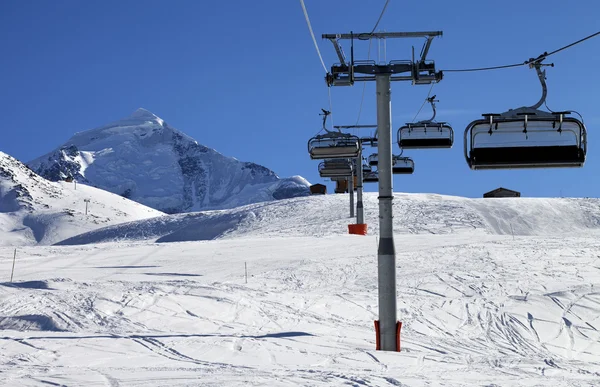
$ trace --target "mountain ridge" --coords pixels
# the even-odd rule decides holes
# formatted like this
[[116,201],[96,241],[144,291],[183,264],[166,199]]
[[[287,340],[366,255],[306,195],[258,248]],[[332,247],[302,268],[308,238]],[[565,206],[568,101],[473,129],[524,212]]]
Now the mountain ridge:
[[251,162],[245,162],[226,156],[211,148],[205,146],[186,134],[172,127],[155,114],[140,107],[129,116],[99,127],[75,133],[66,143],[54,150],[27,163],[30,168],[48,180],[57,181],[69,178],[104,189],[167,213],[176,213],[229,208],[252,203],[308,195],[310,183],[300,176],[281,178],[267,167]]
[[51,244],[69,237],[101,227],[134,220],[146,219],[166,215],[161,212],[100,189],[81,184],[75,184],[64,182],[51,182],[36,174],[24,164],[10,155],[0,151],[0,245],[24,245]]

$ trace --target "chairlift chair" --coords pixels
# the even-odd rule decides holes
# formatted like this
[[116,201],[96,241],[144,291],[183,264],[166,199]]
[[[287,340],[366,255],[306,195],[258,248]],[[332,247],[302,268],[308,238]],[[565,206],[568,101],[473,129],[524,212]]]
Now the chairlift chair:
[[344,158],[354,158],[359,156],[359,138],[356,136],[344,133],[329,132],[325,134],[316,136],[310,139],[308,143],[308,149],[311,159],[326,159],[343,157]]
[[371,166],[377,166],[378,164],[378,154],[376,153],[374,153],[368,156],[368,164]]
[[409,157],[402,157],[394,155],[392,158],[392,174],[414,174],[414,161]]
[[444,122],[437,122],[433,121],[436,115],[436,111],[435,102],[439,102],[434,96],[427,99],[433,110],[433,115],[429,120],[425,120],[414,123],[408,123],[399,128],[397,135],[399,147],[403,149],[424,149],[451,148],[453,144],[454,134],[452,127],[448,124]]
[[338,128],[337,132],[328,130],[325,126],[326,120],[330,112],[323,109],[323,129],[327,132],[324,134],[314,136],[308,142],[308,149],[311,159],[351,158],[357,157],[360,151],[360,142],[357,136],[341,132]]
[[352,162],[347,159],[329,159],[319,163],[318,169],[321,177],[347,177],[352,175]]
[[376,169],[375,171],[371,171],[363,175],[363,183],[377,183],[379,180],[378,176],[378,172]]
[[586,129],[583,122],[573,117],[566,117],[572,112],[549,112],[537,110],[545,101],[547,91],[545,81],[545,71],[541,71],[541,60],[532,62],[529,67],[535,67],[539,79],[542,85],[543,94],[539,102],[535,106],[513,109],[501,114],[483,114],[484,118],[472,122],[466,127],[464,135],[464,155],[468,165],[473,170],[499,169],[534,168],[580,167],[584,165],[587,149]]

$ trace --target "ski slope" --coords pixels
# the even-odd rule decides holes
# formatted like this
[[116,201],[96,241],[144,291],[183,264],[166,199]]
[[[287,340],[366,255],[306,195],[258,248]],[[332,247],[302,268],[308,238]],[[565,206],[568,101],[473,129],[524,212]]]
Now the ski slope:
[[106,226],[134,220],[146,219],[164,215],[164,213],[103,190],[83,184],[62,182],[51,182],[37,175],[23,164],[7,154],[0,152],[0,246],[13,246],[41,244],[45,245],[52,244],[78,234]]
[[[349,196],[340,194],[287,199],[275,202],[263,202],[227,210],[171,215],[158,218],[130,222],[102,228],[61,241],[59,245],[83,244],[126,241],[179,242],[248,237],[292,237],[307,236],[318,237],[338,235],[347,233],[349,223],[355,223],[349,216]],[[471,235],[558,235],[583,236],[600,235],[600,199],[528,198],[477,199],[433,194],[409,194],[395,193],[393,202],[394,212],[394,231],[399,234],[430,234],[467,233]],[[375,235],[379,229],[377,193],[364,193],[365,220],[370,234]]]
[[[286,207],[277,202],[206,214],[215,226],[218,217],[255,213],[214,240],[161,243],[151,241],[170,235],[158,231],[146,240],[133,238],[70,246],[26,246],[18,248],[13,284],[9,282],[14,249],[0,246],[0,319],[0,385],[7,386],[332,386],[595,386],[600,378],[600,247],[598,236],[596,201],[589,199],[524,199],[478,200],[437,195],[395,195],[398,307],[398,319],[403,322],[400,353],[376,351],[373,321],[377,319],[377,236],[372,227],[369,236],[346,235],[347,216],[344,195],[291,199]],[[375,223],[376,198],[367,195],[368,223]],[[197,227],[200,223],[188,223],[185,228]]]

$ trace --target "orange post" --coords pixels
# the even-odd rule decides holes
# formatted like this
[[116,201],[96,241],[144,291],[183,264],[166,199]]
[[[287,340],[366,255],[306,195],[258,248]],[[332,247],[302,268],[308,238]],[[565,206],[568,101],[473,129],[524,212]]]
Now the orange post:
[[[398,321],[396,327],[396,352],[401,352],[401,346],[400,335],[402,324],[402,322]],[[380,350],[380,327],[379,320],[375,320],[374,322],[376,335],[376,350]]]
[[380,321],[376,320],[374,322],[376,334],[376,350],[380,350],[380,343],[379,326],[379,322]]
[[397,322],[396,343],[396,351],[399,352],[401,351],[400,340],[400,335],[402,324],[403,323],[399,321]]
[[367,224],[348,224],[349,234],[363,235],[367,235]]

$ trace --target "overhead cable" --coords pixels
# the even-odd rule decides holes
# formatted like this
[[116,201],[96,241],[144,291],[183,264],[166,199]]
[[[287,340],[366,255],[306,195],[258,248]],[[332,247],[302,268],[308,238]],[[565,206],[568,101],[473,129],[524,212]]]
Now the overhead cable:
[[596,36],[600,35],[600,31],[599,31],[586,37],[562,47],[549,53],[545,52],[538,57],[534,59],[530,59],[522,63],[517,63],[505,65],[497,66],[486,67],[476,68],[460,69],[456,69],[440,70],[443,72],[465,72],[484,71],[517,67],[528,65],[535,62],[538,62],[548,57],[561,51],[571,47]]
[[328,70],[325,64],[321,54],[314,34],[312,28],[308,14],[303,0],[300,0],[300,1],[304,14],[309,30],[318,55],[322,65],[327,74]]
[[[360,105],[359,106],[358,117],[357,115],[356,125],[360,124],[359,123],[363,105],[365,93],[366,83],[367,82],[363,83],[363,87]],[[380,22],[386,10],[388,4],[390,0],[386,0],[386,3],[385,3],[378,19],[375,25],[371,31],[370,34],[372,35],[376,29]],[[367,61],[370,59],[371,45],[372,41],[370,38],[369,43]]]
[[428,101],[433,88],[436,82],[432,82],[427,96],[425,100],[414,117],[412,121],[413,122],[415,122],[416,119],[422,109]]

